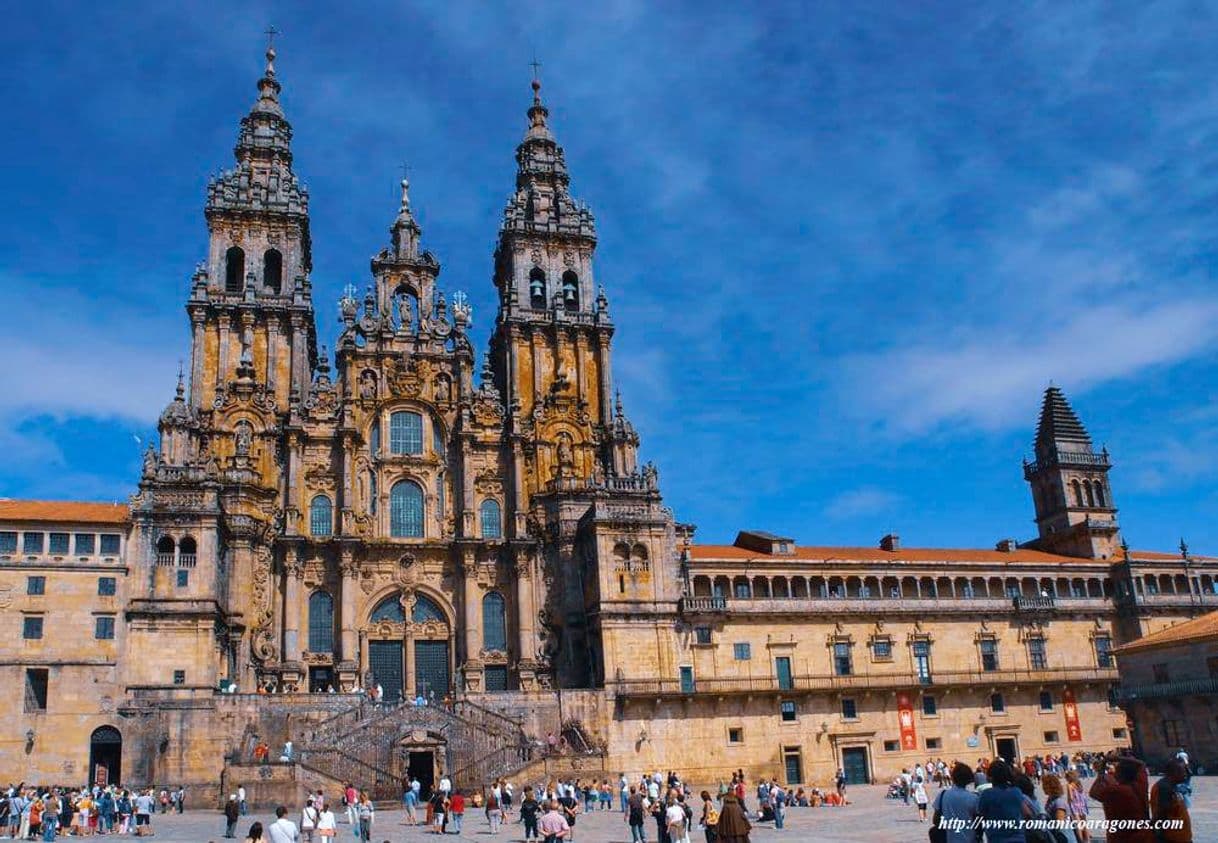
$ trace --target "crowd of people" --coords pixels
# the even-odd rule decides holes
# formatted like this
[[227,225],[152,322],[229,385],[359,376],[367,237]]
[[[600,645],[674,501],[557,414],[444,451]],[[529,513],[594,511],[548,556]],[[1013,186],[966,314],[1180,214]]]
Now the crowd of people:
[[51,841],[63,836],[125,835],[146,836],[152,834],[152,818],[155,813],[183,812],[186,794],[182,787],[157,791],[153,788],[137,790],[98,785],[73,789],[60,787],[30,786],[23,782],[18,784],[10,784],[0,805],[0,827],[4,832],[0,839],[42,840]]
[[[889,791],[908,802],[912,798],[922,822],[932,810],[931,843],[1041,843],[1091,843],[1088,796],[1102,805],[1109,843],[1193,843],[1190,818],[1191,776],[1187,753],[1183,749],[1164,768],[1164,775],[1151,788],[1146,765],[1127,750],[1029,758],[1017,765],[1000,758],[979,760],[975,767],[957,760],[949,768],[940,759],[902,772]],[[927,794],[930,787],[939,788],[933,799]],[[1088,788],[1083,779],[1095,778]]]

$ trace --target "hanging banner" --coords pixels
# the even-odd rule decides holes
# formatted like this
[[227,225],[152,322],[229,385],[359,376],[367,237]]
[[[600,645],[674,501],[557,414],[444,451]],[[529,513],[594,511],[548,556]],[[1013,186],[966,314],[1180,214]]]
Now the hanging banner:
[[910,695],[902,692],[897,696],[898,710],[898,717],[902,750],[917,750],[917,742],[912,699]]
[[1065,717],[1067,737],[1068,741],[1075,742],[1082,741],[1081,729],[1075,697],[1073,691],[1067,688],[1063,693],[1063,706]]

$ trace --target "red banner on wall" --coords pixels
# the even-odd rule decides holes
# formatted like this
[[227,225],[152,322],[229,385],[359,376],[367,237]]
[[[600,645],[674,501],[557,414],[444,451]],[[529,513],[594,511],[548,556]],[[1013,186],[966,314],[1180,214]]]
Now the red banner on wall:
[[1068,741],[1077,742],[1082,741],[1081,729],[1077,706],[1074,694],[1071,689],[1066,689],[1063,693],[1063,706],[1065,717],[1067,737]]
[[910,695],[906,693],[900,693],[897,698],[898,708],[898,719],[900,731],[901,746],[903,750],[917,750],[917,741],[912,700]]

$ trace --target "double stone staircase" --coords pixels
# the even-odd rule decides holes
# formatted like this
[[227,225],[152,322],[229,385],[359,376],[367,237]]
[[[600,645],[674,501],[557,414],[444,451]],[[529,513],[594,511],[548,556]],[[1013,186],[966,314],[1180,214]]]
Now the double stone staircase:
[[412,702],[375,705],[365,701],[317,723],[306,733],[295,761],[306,772],[338,784],[349,782],[368,793],[374,801],[398,800],[407,774],[407,747],[411,744],[432,746],[441,754],[440,769],[451,777],[455,787],[478,790],[498,777],[507,776],[531,763],[534,751],[520,723],[497,712],[467,700],[457,700],[447,705],[417,705]]

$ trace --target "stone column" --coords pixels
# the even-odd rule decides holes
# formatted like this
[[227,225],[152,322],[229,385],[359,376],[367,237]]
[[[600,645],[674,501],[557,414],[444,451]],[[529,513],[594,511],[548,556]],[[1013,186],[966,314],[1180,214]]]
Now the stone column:
[[357,581],[356,577],[357,569],[351,549],[344,548],[342,552],[341,567],[341,604],[340,619],[341,659],[344,664],[357,665],[355,611]]
[[482,662],[480,658],[482,643],[479,612],[481,607],[480,589],[478,588],[475,551],[471,548],[464,551],[463,566],[464,576],[462,598],[464,613],[464,637],[465,657],[464,676],[467,691],[478,692],[483,691],[482,678]]
[[609,426],[612,420],[612,387],[610,362],[609,339],[607,332],[598,330],[596,336],[596,341],[598,360],[598,372],[600,391],[600,417],[602,425]]
[[284,661],[288,663],[298,663],[301,659],[301,648],[299,634],[301,626],[302,609],[301,604],[301,587],[303,576],[303,568],[302,559],[287,559],[285,566],[286,579],[284,605]]
[[536,664],[535,657],[536,647],[535,624],[536,611],[533,590],[532,557],[530,551],[518,548],[515,552],[516,602],[519,638],[518,643],[518,677],[521,690],[531,690],[536,687]]

